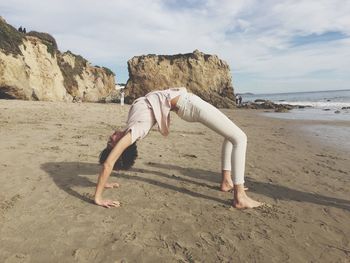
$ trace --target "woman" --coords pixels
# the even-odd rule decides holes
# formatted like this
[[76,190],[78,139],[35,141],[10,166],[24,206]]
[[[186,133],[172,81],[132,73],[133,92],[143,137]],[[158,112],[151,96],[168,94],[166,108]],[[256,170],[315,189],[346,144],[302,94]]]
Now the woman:
[[[188,122],[200,122],[225,138],[222,148],[222,174],[221,191],[228,191],[233,189],[234,195],[234,200],[232,206],[238,208],[251,208],[260,206],[261,203],[249,198],[245,192],[244,183],[245,155],[246,157],[247,138],[244,132],[220,111],[216,108],[195,95],[187,92],[186,88],[173,88],[165,90],[151,92],[146,95],[135,100],[129,111],[126,129],[122,131],[116,131],[110,138],[106,148],[101,153],[99,162],[103,165],[99,176],[95,194],[95,204],[109,208],[121,206],[118,201],[106,200],[102,199],[102,193],[104,188],[109,188],[118,187],[118,184],[108,184],[107,180],[113,170],[128,169],[133,165],[137,156],[136,141],[145,137],[153,125],[157,123],[161,134],[165,136],[169,134],[170,114],[171,110],[175,111],[179,117]],[[231,179],[231,170],[235,179]]]

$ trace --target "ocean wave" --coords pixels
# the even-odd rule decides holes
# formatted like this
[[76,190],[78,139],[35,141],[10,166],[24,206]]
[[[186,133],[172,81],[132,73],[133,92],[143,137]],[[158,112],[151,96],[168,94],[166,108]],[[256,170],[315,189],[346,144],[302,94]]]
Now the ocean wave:
[[333,102],[329,101],[325,102],[321,101],[286,101],[280,102],[282,101],[277,101],[274,103],[283,104],[297,105],[308,106],[314,108],[318,108],[323,109],[327,108],[332,109],[340,109],[344,107],[350,107],[350,102]]

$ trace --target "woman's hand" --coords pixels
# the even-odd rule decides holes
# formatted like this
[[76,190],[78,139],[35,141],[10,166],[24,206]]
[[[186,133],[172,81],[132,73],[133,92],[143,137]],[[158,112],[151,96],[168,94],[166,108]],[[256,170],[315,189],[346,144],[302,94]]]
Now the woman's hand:
[[120,203],[119,201],[107,200],[96,200],[95,198],[95,204],[97,204],[97,205],[105,207],[105,208],[120,207]]
[[117,183],[105,183],[104,188],[108,189],[113,188],[118,188],[120,185]]
[[[102,166],[102,168],[98,178],[98,180],[94,197],[95,204],[108,208],[116,207],[120,207],[120,202],[111,200],[103,200],[102,195],[103,191],[105,187],[114,165],[117,160],[126,148],[131,145],[131,132],[128,132],[128,133],[124,135],[113,149],[109,155],[107,159]],[[113,187],[117,186],[113,183]]]

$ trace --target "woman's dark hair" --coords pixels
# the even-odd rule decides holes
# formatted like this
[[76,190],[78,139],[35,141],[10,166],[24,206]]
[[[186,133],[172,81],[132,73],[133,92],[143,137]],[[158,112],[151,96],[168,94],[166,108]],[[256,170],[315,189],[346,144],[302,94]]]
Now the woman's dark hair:
[[[138,155],[136,142],[135,142],[124,150],[124,151],[114,165],[113,170],[127,170],[129,169],[133,166]],[[113,148],[106,147],[100,154],[99,159],[99,163],[102,164],[105,162]]]

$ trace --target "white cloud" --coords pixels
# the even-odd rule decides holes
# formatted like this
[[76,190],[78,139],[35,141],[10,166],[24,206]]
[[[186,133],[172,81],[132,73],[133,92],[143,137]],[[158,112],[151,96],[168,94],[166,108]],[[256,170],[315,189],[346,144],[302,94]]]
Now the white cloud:
[[[7,21],[16,26],[24,25],[29,29],[48,32],[55,36],[61,50],[70,50],[86,57],[94,64],[107,65],[119,70],[124,67],[123,72],[117,72],[117,78],[124,75],[120,81],[126,81],[126,61],[136,55],[153,53],[160,54],[171,54],[191,52],[196,49],[215,54],[229,63],[233,72],[234,84],[244,91],[255,91],[257,83],[263,83],[266,90],[269,86],[271,91],[295,90],[295,85],[304,90],[311,89],[310,85],[316,85],[320,89],[332,88],[332,80],[339,86],[339,81],[343,81],[342,86],[350,88],[350,74],[349,70],[350,47],[348,39],[297,46],[291,44],[297,37],[330,32],[338,32],[350,36],[350,1],[345,0],[263,1],[254,0],[188,1],[186,5],[178,6],[177,1],[145,0],[124,1],[120,0],[53,0],[49,1],[33,0],[29,1],[19,0],[6,1],[0,0],[0,10]],[[313,81],[312,72],[324,72],[323,82]],[[343,77],[334,80],[335,75]],[[250,80],[245,76],[251,76]]]

